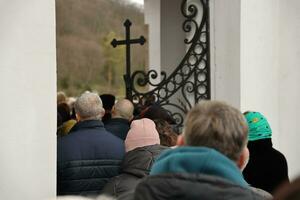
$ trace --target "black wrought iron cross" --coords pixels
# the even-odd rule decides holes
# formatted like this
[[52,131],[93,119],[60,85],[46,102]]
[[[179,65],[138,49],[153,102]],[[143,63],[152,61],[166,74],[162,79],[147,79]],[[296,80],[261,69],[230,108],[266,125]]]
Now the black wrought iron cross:
[[143,37],[145,36],[140,36],[140,38],[136,39],[130,39],[130,27],[132,24],[130,20],[128,19],[124,22],[125,30],[125,40],[119,40],[113,39],[111,42],[111,44],[114,48],[118,46],[119,45],[126,45],[126,75],[125,73],[124,78],[126,89],[126,98],[131,99],[132,99],[131,84],[130,77],[131,79],[131,61],[130,48],[131,44],[138,44],[143,45],[146,41],[147,40]]

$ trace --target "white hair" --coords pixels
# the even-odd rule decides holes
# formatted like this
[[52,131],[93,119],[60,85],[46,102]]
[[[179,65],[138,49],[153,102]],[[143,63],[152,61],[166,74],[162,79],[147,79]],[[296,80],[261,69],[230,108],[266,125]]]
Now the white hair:
[[104,115],[105,111],[103,108],[102,102],[100,98],[96,93],[86,92],[79,96],[74,105],[75,110],[76,114],[80,116],[81,120],[101,120],[102,116]]

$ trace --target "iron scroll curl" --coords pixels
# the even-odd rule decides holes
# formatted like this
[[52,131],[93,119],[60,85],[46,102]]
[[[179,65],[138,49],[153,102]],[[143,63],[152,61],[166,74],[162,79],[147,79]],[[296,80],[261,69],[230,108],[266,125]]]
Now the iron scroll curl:
[[[182,25],[183,30],[189,37],[185,38],[184,42],[188,47],[186,53],[179,64],[169,76],[164,71],[158,72],[154,70],[149,70],[148,72],[140,71],[136,71],[131,75],[130,82],[133,102],[140,105],[144,103],[147,98],[151,97],[155,99],[155,102],[173,112],[171,114],[175,119],[179,127],[183,125],[184,116],[193,105],[203,99],[210,99],[210,47],[209,43],[210,39],[209,34],[209,0],[202,0],[190,2],[187,0],[183,0],[181,4],[181,12],[185,19]],[[151,89],[145,92],[140,88],[149,85]],[[175,100],[170,98],[175,95],[181,96]]]
[[169,76],[165,71],[158,72],[152,69],[147,72],[141,71],[136,71],[131,74],[130,53],[130,45],[137,44],[143,45],[146,41],[144,37],[133,39],[130,38],[130,26],[133,24],[127,19],[124,23],[126,40],[118,40],[114,39],[111,43],[114,48],[120,45],[126,45],[126,72],[124,78],[126,89],[126,97],[134,102],[136,107],[143,107],[150,98],[152,103],[158,104],[167,109],[174,118],[178,127],[182,127],[184,117],[188,111],[196,103],[204,99],[210,99],[210,58],[209,15],[209,0],[183,0],[181,4],[181,12],[184,19],[182,25],[182,29],[187,36],[183,41],[187,48],[186,53],[179,64]]

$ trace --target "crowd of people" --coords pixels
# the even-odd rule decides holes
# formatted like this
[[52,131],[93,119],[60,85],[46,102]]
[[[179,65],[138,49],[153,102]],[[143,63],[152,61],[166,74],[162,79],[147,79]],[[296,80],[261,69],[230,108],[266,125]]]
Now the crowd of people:
[[116,99],[113,95],[107,94],[99,95],[88,91],[76,98],[67,98],[63,92],[59,92],[57,96],[57,190],[58,196],[67,195],[72,195],[96,199],[126,199],[139,200],[194,199],[209,200],[226,199],[230,200],[241,199],[272,199],[293,200],[300,199],[300,187],[299,180],[289,183],[287,162],[283,154],[272,147],[272,129],[265,116],[258,112],[248,111],[243,114],[237,109],[223,102],[215,101],[201,101],[192,108],[185,117],[184,126],[181,132],[174,128],[175,121],[168,111],[156,104],[149,104],[137,111],[130,99]]

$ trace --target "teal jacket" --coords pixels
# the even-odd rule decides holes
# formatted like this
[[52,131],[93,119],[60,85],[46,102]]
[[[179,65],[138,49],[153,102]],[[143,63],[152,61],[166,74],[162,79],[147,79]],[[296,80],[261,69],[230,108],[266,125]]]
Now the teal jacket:
[[168,173],[179,173],[198,174],[202,174],[214,176],[219,177],[246,188],[248,188],[247,182],[245,181],[241,172],[238,168],[235,163],[228,158],[217,151],[213,149],[204,147],[179,147],[174,149],[168,150],[161,154],[153,165],[151,170],[150,175],[156,175]]

